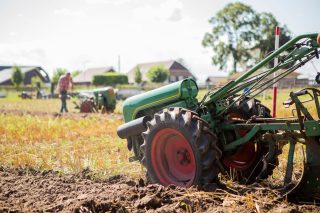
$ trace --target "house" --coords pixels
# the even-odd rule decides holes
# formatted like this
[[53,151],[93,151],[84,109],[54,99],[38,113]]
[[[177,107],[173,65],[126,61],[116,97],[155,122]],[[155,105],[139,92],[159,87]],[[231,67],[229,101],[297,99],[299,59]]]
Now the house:
[[206,80],[206,82],[207,88],[211,88],[220,87],[228,83],[229,80],[227,76],[209,76]]
[[92,83],[93,77],[94,76],[96,75],[105,73],[110,72],[115,72],[114,68],[111,66],[107,67],[91,68],[90,68],[80,73],[80,74],[73,78],[73,81],[75,85],[89,85]]
[[[306,78],[297,78],[301,75],[297,72],[292,72],[280,80],[277,84],[278,88],[286,88],[301,87],[308,86],[308,81],[310,81]],[[246,72],[239,72],[235,73],[229,77],[229,80],[234,80],[238,78],[244,74]],[[279,75],[283,74],[286,70],[278,70],[277,73],[277,75]],[[269,80],[274,77],[272,76],[274,75],[270,75],[266,77],[265,80]]]
[[142,74],[142,81],[146,81],[150,80],[147,77],[147,73],[151,67],[158,65],[162,65],[167,69],[169,70],[169,75],[168,82],[170,83],[178,81],[187,78],[192,77],[190,78],[196,79],[194,75],[184,66],[180,63],[174,60],[168,60],[170,61],[155,62],[138,64],[131,69],[128,73],[128,79],[129,83],[134,83],[135,74],[136,68],[137,70],[138,66]]
[[[36,66],[20,66],[21,70],[24,75],[23,85],[30,85],[32,82],[32,78],[35,77],[39,77],[40,80],[44,83],[50,83],[50,78],[48,74],[42,67]],[[0,85],[13,85],[13,83],[11,80],[12,74],[12,70],[13,66],[0,66]]]

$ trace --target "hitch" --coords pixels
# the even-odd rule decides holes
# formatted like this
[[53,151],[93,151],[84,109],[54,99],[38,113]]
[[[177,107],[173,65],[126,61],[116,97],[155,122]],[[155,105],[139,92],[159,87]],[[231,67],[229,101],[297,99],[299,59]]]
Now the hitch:
[[304,200],[310,198],[317,199],[315,200],[320,200],[320,148],[320,144],[319,137],[310,137],[306,138],[306,161],[304,165],[304,171],[299,183],[287,194],[292,198],[297,198]]

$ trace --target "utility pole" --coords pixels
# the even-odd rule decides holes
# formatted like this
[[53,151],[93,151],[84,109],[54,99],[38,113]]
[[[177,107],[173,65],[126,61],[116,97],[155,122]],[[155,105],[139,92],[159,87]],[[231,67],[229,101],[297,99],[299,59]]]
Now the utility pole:
[[120,55],[118,55],[118,72],[121,72],[121,66]]

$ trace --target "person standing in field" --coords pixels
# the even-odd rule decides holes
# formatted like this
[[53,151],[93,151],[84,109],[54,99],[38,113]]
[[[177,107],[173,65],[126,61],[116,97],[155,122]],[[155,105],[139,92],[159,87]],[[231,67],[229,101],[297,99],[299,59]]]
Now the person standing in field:
[[68,72],[64,75],[63,75],[59,78],[58,85],[57,89],[58,89],[60,100],[61,98],[61,106],[60,113],[64,112],[62,111],[68,112],[67,105],[67,95],[68,91],[70,88],[73,89],[73,83],[72,79],[71,74],[72,73]]

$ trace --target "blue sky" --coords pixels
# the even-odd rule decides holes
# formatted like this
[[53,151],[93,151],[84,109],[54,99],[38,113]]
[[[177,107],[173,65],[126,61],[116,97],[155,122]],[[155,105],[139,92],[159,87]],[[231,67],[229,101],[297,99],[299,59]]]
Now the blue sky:
[[[118,55],[121,55],[121,72],[126,72],[137,63],[172,59],[183,58],[194,74],[202,80],[209,75],[221,75],[225,74],[217,73],[217,69],[211,65],[210,50],[203,48],[201,44],[204,33],[210,31],[208,20],[227,4],[235,1],[227,0],[164,0],[160,1],[150,0],[0,0],[0,64],[10,64],[41,65],[51,73],[56,67],[63,67],[71,70],[100,66],[113,66],[118,69]],[[245,0],[241,2],[251,5],[258,12],[272,12],[282,24],[286,24],[295,35],[303,33],[320,31],[319,9],[320,5],[320,0],[270,0],[266,1],[258,0]],[[309,64],[304,70],[309,73],[313,68]],[[315,65],[320,69],[319,62]]]

